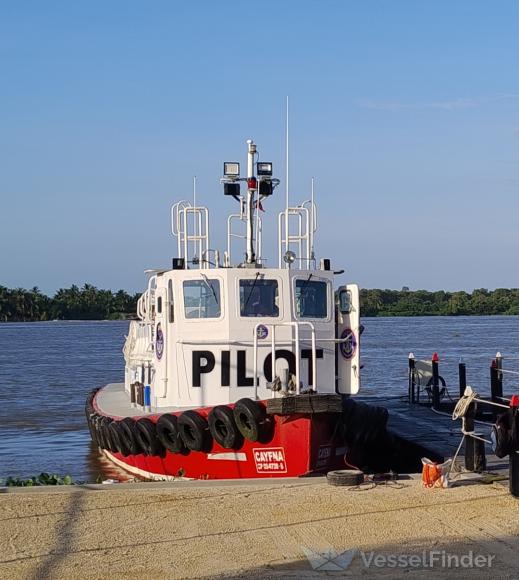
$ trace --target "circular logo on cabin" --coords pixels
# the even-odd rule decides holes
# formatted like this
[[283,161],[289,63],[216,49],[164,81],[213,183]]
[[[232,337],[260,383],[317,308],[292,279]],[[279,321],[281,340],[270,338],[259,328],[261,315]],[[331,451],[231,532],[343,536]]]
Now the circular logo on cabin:
[[340,339],[348,339],[340,343],[340,350],[341,354],[344,358],[348,360],[354,357],[357,347],[357,341],[354,333],[351,329],[347,328],[343,330]]
[[156,344],[155,349],[156,355],[159,360],[161,359],[164,351],[164,336],[161,327],[160,322],[158,325],[157,323],[156,334]]
[[268,328],[268,327],[262,324],[257,327],[257,338],[261,340],[265,339],[267,338],[269,333]]

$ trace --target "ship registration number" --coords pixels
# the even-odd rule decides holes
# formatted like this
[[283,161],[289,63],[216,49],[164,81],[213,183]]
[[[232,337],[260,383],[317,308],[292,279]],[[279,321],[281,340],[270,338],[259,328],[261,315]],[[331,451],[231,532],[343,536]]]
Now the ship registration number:
[[280,447],[275,447],[271,448],[253,449],[253,454],[257,473],[287,473],[287,467],[285,457],[284,448]]

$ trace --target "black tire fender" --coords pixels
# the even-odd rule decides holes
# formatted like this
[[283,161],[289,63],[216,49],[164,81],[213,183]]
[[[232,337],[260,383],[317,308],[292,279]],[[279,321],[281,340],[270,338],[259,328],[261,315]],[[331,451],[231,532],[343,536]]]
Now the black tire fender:
[[244,398],[237,401],[234,407],[233,412],[235,422],[238,429],[243,436],[250,441],[256,442],[260,439],[262,427],[266,418],[266,409],[260,404],[247,398]]
[[156,426],[157,432],[157,436],[164,447],[169,451],[173,453],[180,453],[185,452],[186,447],[182,438],[178,422],[178,416],[167,413],[162,415],[157,422]]
[[124,455],[137,455],[143,452],[142,451],[137,440],[137,430],[136,423],[131,417],[127,417],[119,422],[120,435],[124,442],[125,447],[124,451],[128,451],[128,453],[126,454],[122,451],[123,456]]
[[178,420],[178,427],[180,431],[181,437],[186,447],[193,451],[208,451],[212,443],[207,420],[197,413],[196,411],[188,410],[181,414]]
[[119,421],[114,420],[108,424],[107,428],[111,442],[115,451],[121,453],[124,447],[124,443],[121,439],[121,435],[120,431],[118,427]]
[[235,449],[241,447],[243,443],[243,437],[236,424],[233,411],[227,406],[223,405],[219,405],[212,409],[208,416],[209,428],[212,436],[217,443],[224,448],[229,449]]
[[328,472],[326,476],[328,484],[335,486],[356,486],[361,484],[364,480],[364,475],[362,471],[353,469],[349,469],[345,470],[336,470]]
[[95,445],[100,446],[97,427],[97,423],[99,415],[95,412],[89,417],[88,424],[91,437],[92,440]]
[[101,422],[102,416],[96,413],[92,418],[92,424],[93,430],[95,434],[95,442],[100,448],[104,448],[104,441],[102,432],[101,427]]
[[140,418],[136,423],[136,437],[139,445],[144,454],[150,456],[157,455],[161,455],[163,451],[163,447],[157,436],[156,424],[148,418]]
[[105,449],[111,452],[117,452],[118,450],[113,439],[111,435],[111,430],[110,432],[109,427],[110,423],[114,420],[111,417],[103,416],[100,421],[100,431],[102,434],[104,445],[104,449]]

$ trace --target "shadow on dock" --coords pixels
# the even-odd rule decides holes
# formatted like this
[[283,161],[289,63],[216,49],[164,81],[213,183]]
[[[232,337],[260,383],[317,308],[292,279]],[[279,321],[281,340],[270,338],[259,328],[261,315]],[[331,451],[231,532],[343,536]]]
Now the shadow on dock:
[[38,568],[33,576],[33,580],[46,580],[57,576],[56,572],[60,565],[69,554],[73,552],[73,546],[78,532],[77,531],[78,520],[85,505],[87,490],[83,491],[78,491],[69,495],[69,501],[68,508],[64,512],[66,518],[63,525],[56,532],[56,540],[54,546]]

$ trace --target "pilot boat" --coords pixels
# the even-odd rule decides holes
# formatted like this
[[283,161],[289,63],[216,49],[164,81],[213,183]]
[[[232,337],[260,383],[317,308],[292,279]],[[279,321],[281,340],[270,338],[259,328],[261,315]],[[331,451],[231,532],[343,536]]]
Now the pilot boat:
[[[356,283],[335,287],[334,280],[339,273],[332,270],[329,259],[317,259],[313,248],[318,219],[312,190],[311,199],[292,207],[288,203],[277,219],[279,257],[277,267],[269,267],[263,256],[263,207],[281,181],[273,177],[271,163],[259,161],[256,143],[247,140],[247,177],[241,177],[239,162],[224,162],[223,194],[240,208],[227,219],[227,248],[222,253],[210,247],[208,209],[190,201],[179,201],[171,207],[172,231],[177,243],[177,253],[169,269],[148,271],[148,286],[138,301],[136,320],[131,320],[124,348],[125,380],[120,384],[109,384],[91,392],[86,403],[86,414],[93,441],[107,458],[130,473],[148,479],[172,479],[180,476],[201,479],[271,478],[305,476],[345,467],[344,457],[351,442],[361,440],[356,432],[348,440],[347,427],[357,423],[356,431],[366,430],[362,420],[352,422],[351,398],[360,388],[360,350],[359,291]],[[239,260],[235,260],[236,244],[246,244]]]

